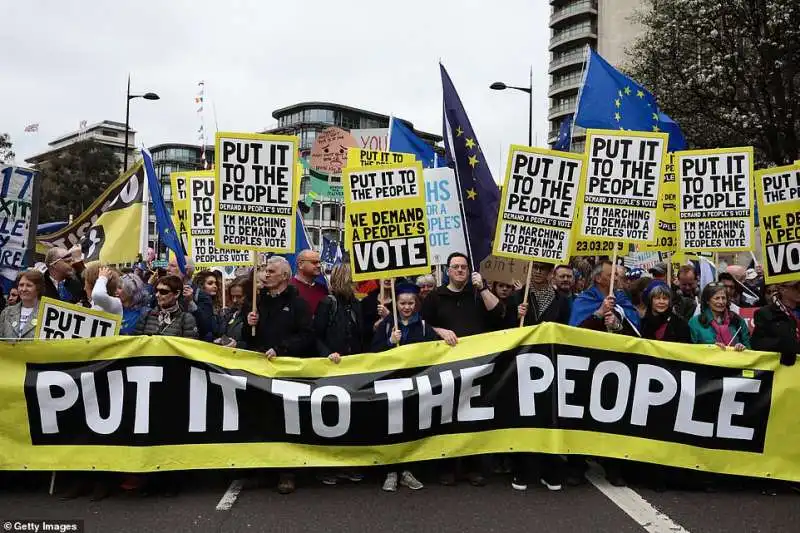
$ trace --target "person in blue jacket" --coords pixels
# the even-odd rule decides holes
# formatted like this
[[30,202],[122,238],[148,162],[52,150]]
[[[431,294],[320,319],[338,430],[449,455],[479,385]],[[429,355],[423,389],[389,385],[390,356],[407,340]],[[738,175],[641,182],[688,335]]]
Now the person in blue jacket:
[[[409,283],[404,283],[396,286],[395,290],[399,324],[395,326],[393,314],[389,315],[382,320],[376,328],[372,343],[372,350],[376,352],[384,351],[400,345],[412,344],[422,342],[440,340],[433,328],[426,324],[418,311],[419,307],[419,287]],[[392,466],[388,469],[382,489],[388,492],[396,492],[398,483],[412,490],[423,489],[423,484],[409,471],[412,465],[406,464],[398,479],[398,474]]]
[[615,272],[611,261],[601,261],[595,267],[592,273],[592,286],[577,296],[573,303],[570,317],[569,325],[594,330],[635,336],[639,336],[640,320],[639,313],[622,290],[615,290],[613,296],[610,292],[611,277]]

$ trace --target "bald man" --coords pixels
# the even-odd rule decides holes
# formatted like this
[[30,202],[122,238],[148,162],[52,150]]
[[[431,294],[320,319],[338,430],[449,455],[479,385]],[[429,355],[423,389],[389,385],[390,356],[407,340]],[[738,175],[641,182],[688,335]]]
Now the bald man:
[[315,280],[321,273],[321,267],[320,254],[313,250],[308,249],[300,252],[297,257],[297,271],[289,283],[297,289],[301,298],[307,303],[312,317],[315,313],[319,303],[328,296],[328,291],[325,285],[316,282]]

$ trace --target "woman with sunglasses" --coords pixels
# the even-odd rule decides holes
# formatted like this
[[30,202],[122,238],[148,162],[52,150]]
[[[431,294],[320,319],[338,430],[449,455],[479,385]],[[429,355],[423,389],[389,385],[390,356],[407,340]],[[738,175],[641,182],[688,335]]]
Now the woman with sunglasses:
[[182,280],[178,276],[168,275],[158,279],[155,289],[157,305],[154,309],[142,316],[134,329],[134,335],[156,335],[173,336],[196,339],[198,335],[195,319],[192,314],[181,310],[178,301],[184,287]]
[[755,313],[754,322],[755,326],[752,337],[752,345],[753,349],[764,351],[777,352],[781,354],[781,363],[785,365],[793,365],[800,350],[800,281],[777,284],[777,290],[770,304],[761,308]]
[[733,347],[738,352],[750,347],[750,339],[747,325],[741,317],[729,309],[730,302],[725,284],[719,283],[710,283],[703,290],[701,296],[701,311],[699,315],[692,317],[689,324],[692,342],[696,344],[714,344],[724,349],[729,346]]

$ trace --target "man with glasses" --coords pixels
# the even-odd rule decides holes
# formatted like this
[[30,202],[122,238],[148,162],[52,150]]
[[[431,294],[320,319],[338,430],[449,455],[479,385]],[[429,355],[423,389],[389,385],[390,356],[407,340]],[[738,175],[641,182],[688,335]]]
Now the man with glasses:
[[65,248],[53,247],[48,250],[45,256],[45,262],[47,269],[45,276],[45,285],[44,296],[69,303],[78,303],[84,296],[83,283],[78,277],[73,266],[73,254]]
[[310,249],[306,249],[299,253],[297,257],[297,271],[289,283],[296,288],[302,298],[308,305],[312,318],[320,302],[328,296],[328,289],[322,283],[317,283],[316,279],[321,273],[321,262],[319,253]]
[[[470,278],[470,270],[467,256],[455,251],[447,259],[449,283],[432,291],[424,301],[422,307],[423,318],[443,340],[452,345],[458,342],[458,338],[491,331],[502,325],[503,315],[503,307],[496,296],[485,285],[480,273],[474,271],[471,275],[471,288],[468,282]],[[464,459],[468,480],[473,486],[483,486],[485,482],[479,457],[470,457]],[[450,460],[442,463],[440,482],[444,485],[454,485],[456,476],[455,472],[457,465]]]

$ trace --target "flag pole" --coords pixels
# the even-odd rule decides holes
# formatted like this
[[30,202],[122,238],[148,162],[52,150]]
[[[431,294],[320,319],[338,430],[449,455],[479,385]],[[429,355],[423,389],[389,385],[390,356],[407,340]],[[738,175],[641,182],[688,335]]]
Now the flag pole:
[[568,151],[571,151],[575,125],[582,94],[585,85],[588,68],[588,63],[591,59],[590,48],[588,44],[584,47],[584,60],[581,75],[581,83],[577,97],[575,109],[572,119],[572,125],[569,134],[569,138]]
[[[257,277],[258,263],[258,253],[252,250],[253,270],[252,299],[251,311],[256,314],[257,281],[256,278]],[[256,326],[251,326],[251,334],[254,338],[256,334]]]
[[[393,276],[391,279],[391,285],[392,309],[394,321],[394,328],[399,330],[398,315],[397,309],[398,309],[396,300],[395,287],[395,279]],[[400,341],[398,341],[398,346],[400,345]]]
[[458,186],[457,190],[459,202],[459,207],[461,214],[463,223],[465,240],[471,268],[474,273],[475,269],[475,263],[471,245],[470,234],[463,199],[461,192],[461,182],[454,150],[454,142],[452,136],[452,131],[446,111],[443,105],[443,116],[446,129],[445,133],[447,136],[452,153],[448,154],[453,162],[455,175]]
[[[528,298],[530,289],[531,277],[532,273],[533,261],[531,261],[528,266],[526,280],[525,290],[523,298],[523,305],[526,305],[528,302]],[[524,322],[525,316],[519,317],[519,326],[520,328],[524,326]]]

